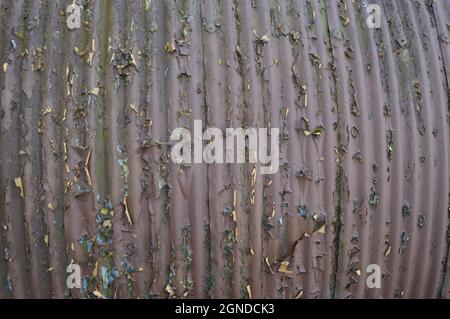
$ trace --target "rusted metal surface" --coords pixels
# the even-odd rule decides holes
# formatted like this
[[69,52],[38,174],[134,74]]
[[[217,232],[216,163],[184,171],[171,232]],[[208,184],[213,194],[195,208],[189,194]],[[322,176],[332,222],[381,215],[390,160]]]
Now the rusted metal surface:
[[[100,297],[139,298],[194,297],[201,298],[372,298],[449,297],[449,242],[450,186],[449,161],[450,1],[369,1],[382,7],[381,28],[367,28],[366,1],[273,0],[233,1],[75,1],[83,6],[81,29],[68,30],[66,8],[73,1],[1,1],[0,6],[0,99],[0,298]],[[180,166],[170,161],[170,133],[175,127],[191,127],[197,118],[210,127],[280,127],[280,171],[272,176],[257,173],[259,164],[196,164]],[[66,288],[66,266],[71,263],[82,266],[83,290]],[[379,264],[383,273],[380,290],[366,287],[366,267],[370,264]]]

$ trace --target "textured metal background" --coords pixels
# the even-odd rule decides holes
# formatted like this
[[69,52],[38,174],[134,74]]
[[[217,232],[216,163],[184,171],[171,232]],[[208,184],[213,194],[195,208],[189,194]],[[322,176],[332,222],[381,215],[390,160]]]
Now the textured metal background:
[[[449,159],[450,1],[369,1],[382,5],[381,29],[367,29],[365,1],[286,0],[220,1],[76,1],[83,4],[83,28],[71,31],[66,26],[65,8],[73,1],[1,0],[0,5],[0,148],[0,298],[126,297],[342,298],[449,297],[449,210],[450,194]],[[169,131],[179,126],[192,127],[194,119],[202,119],[205,125],[217,127],[280,127],[281,168],[277,175],[255,175],[255,165],[193,165],[180,167],[170,161]],[[66,289],[66,266],[72,262],[82,265],[83,291]],[[366,289],[367,264],[378,263],[383,270],[382,289]]]

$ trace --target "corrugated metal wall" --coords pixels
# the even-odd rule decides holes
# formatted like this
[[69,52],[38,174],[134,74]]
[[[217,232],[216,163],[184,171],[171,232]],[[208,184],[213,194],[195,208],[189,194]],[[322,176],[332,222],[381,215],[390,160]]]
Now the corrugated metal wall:
[[[81,29],[68,30],[66,8],[73,1],[1,0],[0,5],[0,99],[0,298],[96,297],[335,298],[449,297],[449,240],[450,188],[449,159],[450,1],[369,1],[382,6],[381,29],[369,29],[366,24],[368,1],[285,0],[137,1],[76,0],[83,6]],[[170,132],[177,127],[192,127],[196,118],[211,127],[280,127],[280,171],[273,175],[259,175],[259,164],[175,165],[170,158]],[[66,288],[66,266],[72,262],[82,266],[83,290]],[[366,266],[379,263],[383,272],[381,289],[366,288]]]

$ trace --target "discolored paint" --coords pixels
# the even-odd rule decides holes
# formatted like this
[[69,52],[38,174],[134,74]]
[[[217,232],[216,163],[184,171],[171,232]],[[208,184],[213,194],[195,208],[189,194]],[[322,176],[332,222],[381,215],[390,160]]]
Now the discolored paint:
[[[449,43],[450,1],[253,0],[75,1],[82,6],[81,28],[68,28],[66,9],[73,1],[0,0],[0,270],[0,298],[382,298],[449,298],[450,135],[450,48]],[[170,133],[179,126],[193,130],[194,119],[224,131],[229,127],[280,127],[280,170],[274,175],[260,175],[260,164],[203,164],[176,165],[170,158]],[[67,266],[72,263],[82,266],[82,289],[66,287]],[[382,13],[380,29],[367,28],[367,4],[379,4]],[[378,264],[382,269],[381,289],[366,286],[369,264]]]

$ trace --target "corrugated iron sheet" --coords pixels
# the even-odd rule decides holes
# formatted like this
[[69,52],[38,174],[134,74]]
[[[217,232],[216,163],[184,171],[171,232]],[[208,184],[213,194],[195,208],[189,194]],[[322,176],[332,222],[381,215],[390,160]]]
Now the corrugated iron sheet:
[[[66,7],[74,1],[2,0],[0,4],[0,99],[0,298],[100,297],[135,298],[195,297],[200,298],[374,298],[449,297],[449,237],[450,192],[449,161],[450,1],[387,1],[263,0],[241,1],[209,0],[75,1],[83,7],[81,29],[68,29]],[[273,175],[260,175],[259,164],[196,164],[179,166],[170,161],[170,132],[177,127],[192,127],[196,119],[211,127],[280,127],[280,171]],[[83,290],[66,288],[66,266],[72,263],[81,265]],[[381,29],[368,29],[366,7],[370,2],[382,6]],[[381,289],[368,289],[366,266],[377,263],[383,271]]]

